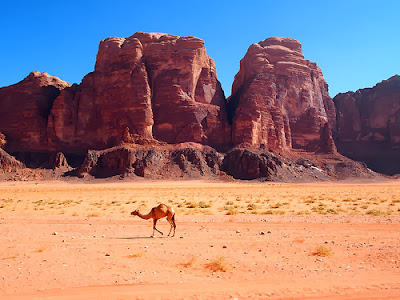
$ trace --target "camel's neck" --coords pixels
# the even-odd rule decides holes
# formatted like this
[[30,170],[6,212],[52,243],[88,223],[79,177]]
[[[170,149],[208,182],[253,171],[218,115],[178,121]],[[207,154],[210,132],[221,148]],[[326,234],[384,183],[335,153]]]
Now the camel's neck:
[[139,211],[137,215],[139,215],[137,216],[143,219],[150,219],[152,216],[152,211],[151,211],[147,214],[141,214]]

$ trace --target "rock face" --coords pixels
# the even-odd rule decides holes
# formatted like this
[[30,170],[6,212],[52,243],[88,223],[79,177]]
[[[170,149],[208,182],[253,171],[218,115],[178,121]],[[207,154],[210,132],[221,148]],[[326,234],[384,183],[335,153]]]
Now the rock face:
[[0,148],[3,148],[6,143],[6,139],[5,135],[0,132]]
[[[304,59],[301,49],[301,44],[296,40],[289,38],[281,38],[273,37],[250,46],[245,56],[241,61],[240,70],[235,77],[232,89],[232,96],[228,99],[229,113],[229,118],[232,124],[232,135],[234,144],[242,144],[248,147],[259,147],[277,150],[303,149],[309,151],[324,150],[332,153],[336,150],[329,130],[335,126],[335,107],[328,93],[328,87],[319,68],[316,64]],[[325,144],[321,145],[322,140]]]
[[[96,177],[104,177],[122,174],[150,178],[197,178],[203,176],[231,176],[239,179],[286,180],[325,180],[330,177],[343,178],[360,174],[375,176],[361,163],[356,164],[338,154],[331,134],[334,128],[338,142],[380,140],[394,148],[400,144],[399,106],[386,91],[396,95],[397,77],[384,83],[390,87],[344,95],[344,100],[338,99],[336,103],[339,113],[336,127],[336,110],[321,71],[316,64],[304,59],[299,41],[288,38],[270,38],[250,46],[232,86],[232,95],[227,101],[218,81],[214,62],[206,53],[203,40],[193,37],[181,37],[165,34],[139,32],[128,38],[109,38],[101,41],[94,71],[85,76],[80,84],[71,85],[45,73],[34,72],[18,84],[0,89],[0,146],[16,157],[22,167],[51,169],[58,174],[92,175]],[[6,152],[1,152],[4,170],[15,170],[17,166]],[[357,93],[368,95],[368,100],[359,100]],[[383,107],[375,100],[383,97]]]
[[24,166],[22,163],[17,160],[12,156],[2,149],[0,147],[0,172],[14,172],[18,170],[18,169],[22,169]]
[[10,151],[21,150],[47,150],[47,138],[46,129],[48,116],[52,107],[54,99],[58,96],[61,90],[70,86],[67,82],[63,81],[56,77],[51,76],[46,73],[33,72],[21,82],[11,86],[5,87],[0,89],[0,129],[7,138],[6,150]]
[[400,76],[396,75],[378,84],[372,88],[361,89],[355,92],[349,92],[337,95],[333,98],[337,111],[337,126],[335,130],[335,141],[341,153],[354,159],[363,161],[374,170],[390,174],[400,173],[400,166],[394,162],[400,160]]
[[166,147],[155,149],[135,149],[128,146],[130,145],[123,145],[104,150],[89,150],[84,162],[78,171],[78,176],[83,177],[89,174],[96,177],[107,177],[117,175],[121,175],[136,176],[155,179],[160,178],[198,178],[204,176],[216,176],[222,163],[216,151],[208,147],[200,147],[200,149],[190,148],[174,149]]
[[169,143],[194,142],[220,147],[229,142],[230,136],[226,120],[225,97],[217,79],[215,66],[213,60],[207,56],[203,40],[193,37],[184,37],[155,33],[137,33],[128,38],[110,38],[103,40],[100,44],[96,62],[95,71],[85,76],[81,83],[63,91],[56,100],[49,116],[48,129],[52,149],[74,150],[91,149],[102,149],[119,144],[125,134],[149,140],[155,139]]
[[245,149],[235,148],[237,149],[233,149],[227,153],[223,161],[223,170],[235,178],[240,179],[244,179],[249,180],[263,177],[269,180],[272,176],[277,174],[277,167],[282,167],[282,162],[278,158],[271,154],[267,153],[259,153]]

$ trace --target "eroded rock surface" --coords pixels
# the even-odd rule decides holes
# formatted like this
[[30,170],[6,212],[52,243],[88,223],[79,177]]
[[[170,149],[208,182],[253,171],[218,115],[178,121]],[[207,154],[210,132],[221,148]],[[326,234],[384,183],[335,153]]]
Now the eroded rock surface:
[[181,37],[165,34],[139,32],[128,38],[110,38],[103,40],[100,44],[96,62],[95,71],[85,76],[81,84],[66,90],[56,99],[49,118],[48,129],[53,149],[102,149],[115,146],[122,140],[127,128],[130,135],[149,140],[155,139],[169,143],[196,142],[220,147],[230,141],[229,128],[226,121],[225,98],[217,78],[215,65],[212,59],[207,56],[203,40],[193,37]]
[[3,148],[6,143],[6,139],[5,135],[0,132],[0,148]]
[[0,147],[0,172],[14,172],[18,170],[23,168],[24,166],[21,162],[17,160],[12,156],[2,149]]
[[372,88],[367,88],[341,94],[334,97],[334,102],[337,109],[337,127],[335,131],[335,140],[339,150],[343,154],[357,160],[364,161],[369,166],[376,171],[391,174],[400,173],[400,166],[396,162],[400,160],[400,76],[396,75],[379,83]]
[[78,176],[83,177],[87,175],[91,175],[97,177],[106,177],[118,175],[131,175],[153,179],[162,178],[198,178],[204,176],[212,177],[218,175],[221,162],[216,151],[208,147],[192,148],[185,147],[176,149],[169,147],[164,147],[156,149],[136,149],[126,146],[119,146],[104,150],[89,150],[84,162],[78,172]]
[[46,73],[35,72],[31,72],[23,81],[11,86],[0,88],[0,130],[7,138],[7,143],[5,147],[9,152],[25,150],[47,150],[48,146],[46,130],[48,117],[55,98],[59,95],[60,91],[70,86],[70,84]]
[[301,49],[301,44],[296,40],[289,38],[281,38],[273,37],[250,46],[245,56],[241,61],[240,70],[235,77],[232,89],[232,96],[228,99],[233,140],[234,144],[241,144],[252,147],[262,147],[277,150],[303,149],[309,151],[315,151],[321,148],[320,142],[325,140],[324,151],[335,152],[335,148],[329,130],[335,126],[335,108],[328,92],[328,86],[323,77],[321,70],[316,64],[304,59]]
[[[0,89],[0,130],[8,140],[5,148],[27,167],[52,169],[53,173],[61,174],[63,168],[69,175],[104,177],[118,175],[151,178],[198,178],[204,176],[231,176],[238,179],[289,180],[324,180],[349,176],[374,176],[365,165],[353,163],[337,153],[331,130],[337,127],[336,136],[340,141],[380,140],[395,148],[400,142],[397,105],[385,92],[368,92],[367,108],[361,108],[356,94],[345,94],[351,101],[337,100],[338,110],[344,115],[338,117],[336,127],[336,110],[321,71],[316,64],[304,59],[300,43],[294,39],[273,37],[252,45],[243,59],[232,88],[232,95],[227,102],[217,78],[215,64],[207,54],[202,40],[194,37],[180,37],[168,34],[139,32],[127,38],[107,38],[100,43],[94,71],[86,75],[80,84],[71,85],[45,73],[34,72],[18,84]],[[384,107],[378,107],[374,98],[380,93],[385,96]],[[0,148],[6,140],[0,133]],[[396,91],[395,84],[391,83],[391,91]]]

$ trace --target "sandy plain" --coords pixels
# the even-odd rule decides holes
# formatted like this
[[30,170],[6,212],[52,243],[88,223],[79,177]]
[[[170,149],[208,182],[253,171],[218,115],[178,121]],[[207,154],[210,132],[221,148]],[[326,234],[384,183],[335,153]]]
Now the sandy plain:
[[[400,180],[372,182],[339,182],[295,184],[247,182],[161,181],[131,181],[115,182],[97,180],[88,182],[58,181],[0,182],[0,299],[400,299]],[[174,238],[158,235],[151,239],[152,221],[130,216],[131,211],[138,208],[146,214],[157,203],[167,203],[176,209],[177,228]],[[159,221],[157,227],[164,232],[170,231],[166,219]]]

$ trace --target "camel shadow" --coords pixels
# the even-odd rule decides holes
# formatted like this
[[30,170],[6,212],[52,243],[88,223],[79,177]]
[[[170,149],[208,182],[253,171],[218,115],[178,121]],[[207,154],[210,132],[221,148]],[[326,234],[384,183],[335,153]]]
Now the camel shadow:
[[134,237],[119,237],[109,238],[112,239],[128,240],[132,240],[149,239],[165,239],[170,237],[166,236],[154,237],[149,236],[145,237],[146,236],[138,236]]

